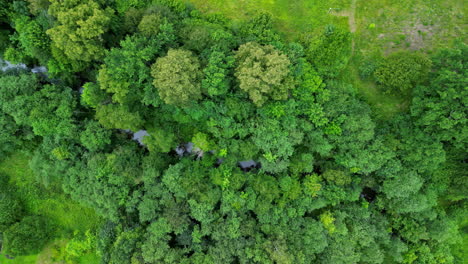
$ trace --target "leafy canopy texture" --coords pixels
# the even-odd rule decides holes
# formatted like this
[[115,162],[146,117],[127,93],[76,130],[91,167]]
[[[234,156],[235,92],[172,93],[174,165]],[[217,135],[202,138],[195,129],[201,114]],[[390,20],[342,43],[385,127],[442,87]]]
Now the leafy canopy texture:
[[240,46],[236,54],[237,64],[235,75],[239,82],[240,89],[247,93],[256,106],[262,106],[268,99],[281,100],[287,99],[290,86],[288,78],[290,61],[286,55],[282,54],[271,45],[261,45],[254,42],[250,42]]
[[351,41],[352,37],[350,32],[344,30],[333,25],[327,25],[324,31],[316,37],[311,40],[307,50],[307,57],[313,64],[320,75],[328,77],[336,77],[346,66],[349,60],[352,50],[352,46]]
[[3,240],[4,244],[3,252],[6,254],[10,254],[14,256],[20,255],[24,255],[33,254],[39,252],[46,243],[47,243],[50,236],[50,232],[48,224],[44,218],[39,216],[29,216],[24,218],[19,222],[13,225],[7,230],[4,232],[4,236]]
[[433,72],[431,73],[429,85],[416,87],[411,109],[411,113],[417,120],[416,122],[426,133],[438,136],[440,140],[450,143],[461,149],[466,149],[468,140],[468,90],[466,86],[468,78],[467,60],[468,56],[468,46],[460,42],[455,49],[445,49],[440,51],[434,58]]
[[110,8],[102,9],[96,1],[90,0],[81,1],[73,0],[50,0],[51,4],[48,12],[57,19],[57,25],[46,32],[52,40],[54,47],[61,50],[69,59],[73,60],[89,62],[93,60],[98,60],[102,58],[105,52],[103,45],[103,35],[108,29],[113,11]]
[[396,93],[400,92],[404,94],[408,92],[411,88],[425,80],[425,79],[430,68],[431,62],[428,58],[421,54],[401,51],[401,52],[392,53],[389,57],[385,58],[381,65],[376,70],[374,74],[377,82],[384,86],[388,92]]
[[158,58],[156,62],[152,67],[151,74],[154,78],[153,84],[157,89],[162,100],[167,104],[183,106],[195,101],[201,98],[201,90],[200,86],[201,78],[200,64],[197,57],[189,51],[181,49],[170,49],[165,57]]
[[[0,240],[2,255],[32,258],[42,263],[91,263],[116,264],[349,264],[451,264],[464,263],[468,190],[466,153],[467,143],[467,45],[459,43],[428,58],[422,53],[399,52],[380,59],[377,50],[356,50],[352,60],[352,35],[345,25],[325,26],[325,30],[294,43],[286,43],[274,28],[279,20],[263,13],[247,21],[230,21],[219,14],[201,12],[179,0],[0,0],[0,48],[3,58],[24,63],[25,67],[0,71]],[[365,94],[354,84],[385,89],[396,94],[394,99]],[[398,95],[413,101],[408,109],[392,102]],[[30,68],[47,64],[47,72],[32,73]],[[360,81],[355,68],[362,57],[364,62]],[[396,108],[382,119],[381,108]],[[372,98],[373,108],[362,98]],[[359,48],[365,39],[358,38]],[[380,89],[366,89],[373,93]]]

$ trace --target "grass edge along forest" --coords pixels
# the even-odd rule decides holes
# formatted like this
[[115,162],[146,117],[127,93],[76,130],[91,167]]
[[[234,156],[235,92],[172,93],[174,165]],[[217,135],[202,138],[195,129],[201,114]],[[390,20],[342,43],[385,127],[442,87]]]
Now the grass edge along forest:
[[407,110],[411,97],[404,94],[390,94],[383,91],[376,85],[375,81],[360,77],[359,68],[365,67],[366,61],[371,61],[397,51],[404,50],[418,51],[430,54],[439,48],[450,46],[454,39],[466,36],[465,17],[466,6],[461,0],[441,1],[399,1],[389,0],[381,1],[339,0],[329,1],[307,0],[298,1],[278,0],[243,1],[235,0],[192,0],[187,2],[193,4],[203,12],[210,13],[221,13],[236,22],[246,20],[259,12],[266,12],[272,15],[275,26],[285,39],[295,41],[302,41],[317,35],[327,25],[332,24],[350,31],[353,35],[353,54],[342,73],[341,79],[352,84],[372,107],[379,118],[390,118],[394,115]]
[[100,263],[94,252],[94,245],[89,244],[89,242],[95,243],[95,238],[89,236],[90,234],[95,233],[101,220],[94,212],[94,210],[81,206],[59,190],[49,190],[37,183],[33,172],[29,167],[31,155],[24,151],[16,151],[11,154],[0,162],[0,173],[2,180],[6,178],[8,182],[2,182],[2,188],[7,189],[11,192],[22,207],[21,211],[24,216],[39,216],[44,218],[47,227],[43,227],[50,233],[50,241],[44,246],[44,250],[36,255],[17,257],[10,261],[3,253],[0,257],[0,263],[24,264],[60,262],[66,260],[85,264]]

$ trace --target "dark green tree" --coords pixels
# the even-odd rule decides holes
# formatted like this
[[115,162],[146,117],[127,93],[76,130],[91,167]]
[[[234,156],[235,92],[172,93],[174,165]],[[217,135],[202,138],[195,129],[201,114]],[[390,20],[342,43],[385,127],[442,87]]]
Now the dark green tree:
[[3,233],[3,241],[2,250],[4,254],[15,256],[23,256],[38,253],[45,245],[49,241],[51,233],[49,224],[42,216],[27,216],[17,223],[13,225]]
[[375,71],[374,75],[378,83],[382,85],[388,92],[408,94],[412,88],[421,83],[427,78],[427,75],[430,68],[431,62],[425,55],[417,53],[400,51],[392,54],[385,58],[379,67]]

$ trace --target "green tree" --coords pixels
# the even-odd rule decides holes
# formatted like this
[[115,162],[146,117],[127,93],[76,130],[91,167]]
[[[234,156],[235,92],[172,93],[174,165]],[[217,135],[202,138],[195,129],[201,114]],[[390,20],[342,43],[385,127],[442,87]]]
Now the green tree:
[[275,32],[272,15],[268,13],[260,13],[241,26],[240,35],[247,41],[254,41],[258,42],[262,44],[272,44],[280,41],[279,33]]
[[150,151],[156,151],[166,153],[170,152],[176,145],[176,139],[174,133],[171,131],[161,127],[159,128],[152,128],[148,129],[149,136],[144,137],[143,141]]
[[166,262],[173,263],[180,262],[181,255],[178,251],[173,249],[171,250],[168,244],[170,238],[169,233],[171,232],[171,228],[168,222],[165,218],[160,218],[151,224],[148,228],[145,241],[142,245],[142,254],[145,261],[149,263],[156,263],[161,261]]
[[40,216],[29,216],[24,218],[19,222],[13,225],[3,233],[3,247],[2,249],[3,253],[14,256],[23,256],[38,253],[43,248],[50,238],[50,226],[44,218]]
[[13,151],[21,142],[22,136],[21,134],[22,130],[27,130],[24,128],[22,128],[17,125],[12,117],[3,113],[0,110],[0,156],[5,157],[7,153]]
[[[147,64],[154,59],[161,48],[161,46],[164,42],[160,39],[154,38],[148,38],[136,35],[133,35],[126,38],[120,42],[120,48],[112,48],[108,53],[104,60],[105,63],[99,71],[97,79],[101,89],[112,95],[112,101],[124,105],[130,106],[137,105],[143,99],[145,91],[151,89],[150,74],[150,69]],[[150,102],[157,106],[156,99]]]
[[460,149],[466,149],[468,138],[468,127],[467,122],[468,110],[468,91],[466,88],[466,79],[468,78],[467,67],[468,46],[462,43],[458,43],[454,49],[444,49],[438,52],[433,59],[433,69],[430,75],[429,84],[424,86],[417,86],[415,90],[411,108],[411,115],[416,119],[415,122],[425,133],[437,139],[451,144]]
[[195,146],[199,148],[203,151],[208,151],[213,149],[214,145],[211,141],[208,135],[203,133],[197,132],[193,137],[191,141],[193,142]]
[[341,170],[337,170],[329,169],[330,170],[326,170],[322,175],[323,178],[329,182],[333,183],[340,186],[347,185],[351,183],[351,176],[345,172]]
[[103,46],[103,35],[108,30],[112,18],[113,12],[110,8],[102,9],[98,2],[91,0],[81,1],[67,0],[63,1],[55,0],[50,0],[51,4],[48,10],[49,13],[57,19],[57,25],[46,32],[50,37],[55,48],[59,49],[71,60],[89,62],[95,60],[99,60],[104,56],[105,50]]
[[50,4],[49,0],[27,0],[28,4],[29,3],[28,7],[31,13],[35,15],[39,15],[42,12],[46,12]]
[[39,85],[36,75],[22,74],[18,76],[5,76],[0,78],[0,107],[3,111],[5,113],[13,117],[17,125],[30,125],[29,114],[33,105],[33,94],[39,89]]
[[109,100],[107,94],[102,90],[100,88],[98,84],[90,82],[83,84],[83,90],[81,96],[81,103],[85,106],[89,107],[96,108],[108,100]]
[[110,128],[128,129],[134,131],[140,130],[143,124],[142,116],[137,112],[131,112],[126,106],[122,106],[115,104],[101,105],[96,111],[96,118],[105,128],[112,129]]
[[330,97],[329,90],[325,88],[325,84],[322,79],[314,69],[311,64],[305,61],[305,59],[301,58],[298,63],[295,72],[299,72],[298,80],[298,84],[292,92],[292,94],[298,102],[297,116],[305,115],[317,127],[321,127],[327,124],[329,120],[326,116],[323,105],[326,104]]
[[124,231],[117,236],[116,241],[114,242],[112,250],[110,254],[111,258],[110,259],[109,264],[132,263],[132,256],[134,256],[139,243],[142,239],[141,229],[137,228],[133,230]]
[[406,171],[402,171],[395,175],[394,175],[385,180],[383,186],[383,191],[389,198],[398,197],[408,197],[412,194],[417,193],[421,188],[423,184],[423,180],[421,178],[416,172],[412,171],[404,172]]
[[25,54],[33,58],[39,59],[40,63],[46,64],[49,56],[50,56],[49,45],[50,47],[50,40],[42,28],[37,21],[32,19],[27,16],[20,16],[14,20],[15,29],[18,35],[15,37],[18,41],[22,50],[24,50]]
[[185,48],[196,52],[201,53],[209,49],[213,49],[226,50],[233,46],[232,45],[234,41],[231,32],[225,30],[225,27],[219,24],[211,23],[205,20],[199,19],[186,19],[184,22],[184,26],[181,30],[180,35]]
[[161,98],[166,104],[170,104],[178,106],[185,106],[201,98],[201,90],[200,85],[201,77],[200,64],[195,56],[189,51],[178,49],[169,49],[167,56],[158,59],[151,69],[151,74],[154,78],[153,84],[158,91]]
[[111,143],[111,139],[112,131],[108,130],[101,126],[98,122],[94,121],[88,121],[85,126],[85,130],[81,133],[80,138],[81,143],[88,149],[91,151],[99,151],[104,149]]
[[265,119],[258,123],[252,125],[251,130],[253,134],[252,139],[253,143],[262,151],[262,157],[259,159],[262,164],[262,170],[273,173],[277,173],[286,170],[289,165],[289,158],[294,154],[295,146],[301,143],[303,138],[303,134],[299,129],[298,125],[295,119],[286,119],[279,121],[272,119]]
[[71,88],[52,85],[44,85],[41,90],[35,93],[33,97],[33,108],[31,109],[30,116],[31,125],[35,134],[42,136],[59,135],[72,137],[76,131],[76,126],[74,118],[74,113],[76,109],[76,99],[71,89]]
[[[9,227],[17,222],[19,222],[24,213],[23,207],[18,199],[17,199],[9,193],[5,191],[1,190],[0,193],[0,232],[3,232],[9,228]],[[3,177],[5,176],[0,176]],[[4,183],[7,184],[9,183]]]
[[208,60],[208,64],[203,71],[204,77],[201,83],[201,87],[202,91],[210,96],[218,96],[226,94],[230,87],[231,86],[230,71],[234,64],[234,56],[227,56],[223,53],[218,51],[213,51],[210,55]]
[[125,207],[126,203],[130,198],[132,187],[138,182],[141,172],[139,157],[140,153],[136,150],[136,146],[132,144],[118,147],[111,153],[89,153],[84,157],[83,161],[79,162],[73,167],[69,169],[64,181],[64,190],[68,193],[75,199],[88,205],[95,209],[101,215],[113,221],[117,221],[121,213],[120,208]]
[[67,87],[52,85],[45,85],[41,87],[36,76],[32,75],[23,74],[18,76],[6,76],[1,78],[2,82],[0,88],[6,87],[0,91],[0,101],[2,101],[2,108],[4,112],[12,116],[18,125],[27,125],[32,126],[34,133],[41,136],[58,135],[71,137],[76,128],[74,120],[74,113],[76,105],[76,100],[71,89]]
[[83,234],[79,232],[75,231],[74,236],[66,245],[65,250],[66,255],[65,260],[69,262],[77,262],[81,256],[85,255],[92,252],[95,249],[96,237],[89,229]]
[[387,89],[387,92],[391,92],[395,93],[400,92],[406,94],[408,94],[412,88],[418,84],[423,82],[427,77],[428,72],[430,68],[431,62],[425,55],[419,53],[400,51],[402,52],[396,52],[388,56],[375,71],[374,75],[378,83]]
[[159,33],[161,21],[162,19],[160,15],[158,14],[147,14],[149,15],[144,15],[141,19],[140,23],[138,25],[138,30],[146,37],[150,37],[155,36]]
[[313,64],[320,76],[331,78],[336,77],[346,66],[351,55],[351,39],[352,37],[350,32],[342,29],[333,25],[327,25],[323,33],[312,39],[307,49],[307,58],[309,62]]
[[240,89],[248,93],[250,99],[258,106],[262,106],[268,99],[279,100],[283,100],[288,98],[288,90],[292,88],[288,78],[290,61],[286,55],[282,54],[270,45],[263,46],[254,42],[250,42],[240,46],[235,56],[237,62],[237,66],[235,74],[239,82]]

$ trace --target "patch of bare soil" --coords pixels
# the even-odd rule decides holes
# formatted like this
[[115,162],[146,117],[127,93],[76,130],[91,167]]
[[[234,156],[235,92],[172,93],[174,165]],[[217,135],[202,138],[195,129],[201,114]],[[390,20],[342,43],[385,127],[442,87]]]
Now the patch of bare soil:
[[434,34],[435,26],[425,25],[423,24],[418,20],[415,21],[412,26],[407,26],[403,28],[403,32],[406,36],[406,41],[411,44],[408,48],[412,50],[418,50],[424,48],[431,41],[427,41],[431,39]]

